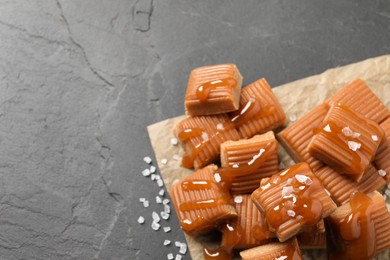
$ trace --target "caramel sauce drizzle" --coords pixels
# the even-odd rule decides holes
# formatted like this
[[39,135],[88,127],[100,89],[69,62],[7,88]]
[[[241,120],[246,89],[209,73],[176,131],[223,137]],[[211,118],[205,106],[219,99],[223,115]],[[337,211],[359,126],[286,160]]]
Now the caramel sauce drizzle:
[[271,189],[279,185],[285,180],[283,189],[280,196],[281,198],[266,208],[266,219],[270,227],[274,228],[276,230],[284,223],[290,219],[295,218],[300,220],[301,225],[316,225],[321,218],[323,209],[322,204],[319,200],[312,197],[312,194],[321,188],[321,184],[317,178],[313,179],[303,174],[306,170],[305,163],[301,163],[293,166],[278,174],[271,177],[267,183],[269,183],[262,189]]
[[[371,153],[364,144],[364,143],[360,141],[360,136],[354,136],[353,134],[349,136],[342,132],[345,127],[350,127],[347,125],[343,125],[327,120],[322,124],[320,129],[317,128],[313,130],[315,134],[320,133],[337,145],[344,148],[347,151],[349,151],[349,154],[352,158],[351,164],[347,166],[350,170],[346,172],[344,167],[341,167],[337,165],[332,165],[333,168],[338,171],[347,174],[360,174],[365,171],[367,166],[369,162],[367,158],[363,155],[362,150],[364,150],[368,153]],[[350,117],[356,117],[354,112],[347,107],[341,104],[337,104],[337,107],[341,109]],[[355,142],[361,145],[356,151],[351,149],[348,145],[348,142]],[[369,125],[373,123],[365,122]]]
[[274,106],[262,106],[257,98],[253,97],[250,97],[247,103],[236,112],[233,112],[231,121],[234,125],[235,127],[239,127],[247,122],[252,118],[256,116],[260,116],[264,117],[273,114],[276,110]]
[[349,259],[371,259],[375,253],[376,242],[375,224],[372,219],[371,216],[373,208],[372,201],[367,195],[361,192],[356,192],[352,194],[349,202],[351,207],[351,213],[339,222],[338,226],[340,239],[345,246],[345,251],[338,253],[336,258]]
[[237,83],[235,79],[233,78],[226,78],[224,79],[220,79],[204,83],[196,88],[196,95],[198,99],[202,102],[206,102],[208,98],[211,90],[219,88],[223,88],[228,87],[232,88],[236,87]]

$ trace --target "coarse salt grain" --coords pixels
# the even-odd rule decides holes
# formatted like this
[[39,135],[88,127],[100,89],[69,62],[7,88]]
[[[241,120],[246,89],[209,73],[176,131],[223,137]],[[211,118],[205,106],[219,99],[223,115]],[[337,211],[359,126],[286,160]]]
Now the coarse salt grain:
[[170,216],[169,213],[162,211],[164,212],[160,212],[161,218],[165,220],[169,219]]
[[159,214],[154,211],[153,210],[152,215],[153,221],[158,223],[159,221],[160,223],[160,218]]
[[234,231],[234,228],[228,224],[226,224],[226,228],[227,227],[229,231]]
[[167,259],[169,260],[173,260],[174,258],[173,254],[172,253],[168,253],[170,254],[167,254]]
[[166,165],[168,161],[168,160],[164,158],[165,159],[161,159],[161,163],[164,165]]
[[330,125],[328,124],[322,129],[325,131],[330,133],[331,131]]
[[287,187],[283,187],[282,192],[282,196],[283,198],[288,196],[294,191],[292,186],[285,186]]
[[142,203],[146,200],[146,199],[142,197],[138,199],[140,200],[139,201]]
[[166,246],[171,244],[171,241],[169,240],[164,240],[164,241],[163,245]]
[[371,138],[373,141],[378,141],[379,140],[377,135],[372,135]]
[[215,181],[218,183],[221,181],[221,177],[219,173],[215,173],[214,176]]
[[188,219],[183,220],[183,224],[184,223],[189,225],[192,224],[192,221]]
[[291,122],[295,122],[297,120],[297,116],[294,114],[292,114],[292,116],[291,114],[289,118]]
[[149,170],[151,174],[152,173],[155,173],[156,171],[156,167],[152,165]]
[[151,225],[152,229],[156,231],[158,231],[160,227],[160,224],[154,221],[153,221]]
[[163,181],[160,179],[157,180],[157,185],[160,187],[164,186],[163,185]]
[[278,211],[279,209],[279,205],[275,206],[273,209],[274,211]]
[[163,189],[162,188],[159,192],[160,197],[161,196],[164,196],[165,194],[165,190]]
[[176,254],[175,259],[176,260],[182,260],[182,256],[178,254]]
[[170,206],[168,205],[164,205],[164,212],[168,213],[169,215],[170,211]]
[[171,231],[171,227],[167,226],[168,227],[163,227],[164,232],[167,233]]
[[180,246],[179,253],[184,255],[185,253],[186,255],[187,248],[187,244],[185,243],[181,243]]
[[386,176],[386,171],[382,169],[379,169],[378,172],[379,175],[383,177]]
[[271,185],[272,184],[268,183],[265,185],[261,186],[262,191],[263,190],[268,189]]
[[178,144],[178,139],[176,138],[171,138],[170,143],[175,146]]
[[288,258],[288,256],[282,256],[275,258],[275,260],[284,260]]
[[232,167],[235,168],[239,168],[239,165],[237,164],[233,164]]
[[207,142],[209,140],[209,136],[208,136],[207,132],[202,132],[201,136],[204,141]]
[[346,128],[345,126],[342,130],[342,133],[346,136],[352,136],[353,132],[348,126]]
[[168,199],[164,199],[163,202],[164,205],[166,205],[170,203],[170,200]]
[[181,242],[179,241],[175,241],[175,245],[176,247],[180,247]]
[[238,203],[242,203],[243,199],[243,197],[241,196],[237,196],[234,198],[234,202],[238,204]]
[[161,197],[157,196],[156,197],[156,203],[161,204],[162,202],[162,201]]
[[155,178],[156,180],[160,180],[161,178],[161,176],[160,175],[156,175]]
[[151,173],[149,169],[145,169],[142,171],[142,175],[146,177],[149,176],[150,176]]
[[174,154],[172,158],[176,161],[180,161],[180,156],[176,154]]
[[294,212],[296,211],[291,210],[287,210],[287,214],[291,217],[294,217],[296,213]]
[[296,173],[295,178],[301,183],[305,183],[306,181],[309,177],[305,175],[297,174]]
[[353,141],[348,141],[348,145],[349,149],[351,149],[353,151],[357,151],[359,148],[360,150],[361,144]]
[[149,201],[147,200],[146,199],[143,203],[144,208],[145,207],[149,207]]
[[218,131],[219,130],[224,130],[224,127],[222,123],[218,123],[216,127]]
[[143,158],[144,162],[147,162],[145,163],[150,164],[152,161],[153,160],[149,157],[147,156]]
[[140,216],[139,217],[137,221],[139,224],[143,224],[145,221],[144,217]]
[[151,179],[152,181],[156,180],[156,176],[158,175],[155,174],[151,174]]

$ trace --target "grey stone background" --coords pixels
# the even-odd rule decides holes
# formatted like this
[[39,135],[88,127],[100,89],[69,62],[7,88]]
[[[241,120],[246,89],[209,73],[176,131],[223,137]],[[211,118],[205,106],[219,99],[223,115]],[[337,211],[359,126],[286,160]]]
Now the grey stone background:
[[[162,246],[164,239],[185,241],[177,220],[173,214],[167,224],[173,228],[170,233],[152,231],[150,227],[152,209],[160,212],[160,206],[153,201],[160,188],[140,173],[147,166],[141,159],[147,155],[153,156],[146,130],[147,125],[171,117],[183,114],[183,101],[188,73],[195,67],[207,64],[231,62],[238,64],[247,84],[263,76],[274,86],[324,71],[328,68],[358,61],[390,52],[390,1],[359,1],[281,0],[271,1],[111,0],[0,0],[0,259],[165,259],[168,252],[178,253],[175,246]],[[150,208],[144,208],[138,200],[140,196],[151,200]],[[141,214],[146,218],[146,224],[140,226],[136,221]]]

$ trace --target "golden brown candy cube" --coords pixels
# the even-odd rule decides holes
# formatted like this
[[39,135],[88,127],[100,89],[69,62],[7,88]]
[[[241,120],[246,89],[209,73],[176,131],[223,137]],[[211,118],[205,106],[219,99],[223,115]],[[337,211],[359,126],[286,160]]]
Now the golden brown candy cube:
[[193,168],[198,169],[206,165],[215,161],[218,157],[220,153],[220,144],[229,140],[238,140],[239,136],[237,130],[236,130],[226,114],[220,114],[222,115],[202,116],[188,117],[177,124],[173,130],[174,135],[178,138],[185,152],[182,159],[182,166],[189,168]]
[[376,191],[366,194],[359,192],[352,194],[348,203],[341,206],[328,217],[329,222],[333,239],[331,243],[333,247],[330,255],[330,259],[371,259],[377,254],[390,247],[390,215],[388,211],[382,195]]
[[261,178],[268,177],[278,172],[277,142],[272,131],[266,133],[261,135],[257,135],[249,139],[243,139],[236,141],[228,141],[221,144],[221,163],[222,167],[240,167],[240,165],[246,165],[252,162],[264,148],[268,143],[272,142],[276,144],[275,148],[272,153],[267,154],[268,158],[265,158],[263,163],[259,167],[253,168],[249,174],[244,176],[240,176],[234,179],[231,186],[231,192],[237,194],[250,193],[259,187],[259,185]]
[[220,65],[206,66],[194,69],[190,74],[185,99],[185,106],[186,114],[193,116],[200,115],[206,115],[219,114],[234,111],[239,108],[239,101],[242,83],[242,77],[236,65],[232,64],[218,64]]
[[[316,133],[307,147],[310,154],[338,171],[338,172],[346,175],[355,181],[359,181],[373,159],[380,142],[384,135],[383,131],[378,124],[360,114],[341,104],[337,104],[332,106],[321,125],[316,129]],[[375,141],[372,136],[376,137]]]
[[[390,182],[390,117],[383,121],[380,125],[382,129],[383,129],[385,133],[385,137],[383,138],[382,143],[378,148],[374,162],[375,165],[378,170],[378,173],[385,178],[386,182]],[[373,136],[371,137],[375,140],[377,140],[377,137]]]
[[232,218],[238,217],[234,206],[232,204],[230,194],[214,181],[214,173],[218,166],[212,164],[188,176],[184,179],[173,183],[172,185],[170,194],[178,216],[182,229],[187,233],[191,235],[195,235],[207,233],[211,230],[216,228],[222,223]]
[[252,193],[252,199],[261,212],[265,215],[270,231],[275,231],[277,237],[282,242],[296,235],[311,226],[315,225],[323,218],[327,216],[336,209],[336,205],[325,191],[320,182],[311,170],[307,163],[299,163],[283,170],[269,178],[266,182],[262,182],[260,187]]
[[241,93],[239,110],[231,114],[231,120],[237,128],[242,138],[250,138],[256,134],[260,134],[284,125],[286,117],[284,112],[278,100],[266,80],[262,78],[250,84],[242,89]]

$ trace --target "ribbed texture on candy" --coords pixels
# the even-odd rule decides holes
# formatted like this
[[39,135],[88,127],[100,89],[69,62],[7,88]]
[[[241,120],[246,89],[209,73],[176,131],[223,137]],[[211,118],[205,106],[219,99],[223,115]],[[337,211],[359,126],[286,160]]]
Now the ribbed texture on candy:
[[303,259],[302,255],[297,242],[295,238],[283,243],[276,242],[263,245],[256,247],[240,252],[240,256],[241,256],[243,260],[273,260],[277,259],[282,256],[286,256],[289,255],[289,252],[296,250],[297,254],[293,256],[296,258],[291,258],[291,256],[284,259],[291,259],[298,260]]
[[243,88],[241,92],[240,103],[240,109],[244,107],[251,98],[256,98],[259,102],[261,107],[273,106],[274,111],[272,114],[264,116],[260,114],[253,117],[245,123],[238,127],[238,130],[242,138],[249,138],[257,134],[266,132],[269,130],[277,128],[285,124],[286,117],[284,111],[269,85],[264,78],[256,81]]
[[321,233],[317,232],[303,232],[297,236],[298,241],[301,249],[326,249],[327,244],[326,237],[326,233],[324,232]]
[[360,79],[356,79],[349,84],[345,87],[337,92],[329,98],[326,102],[331,105],[332,104],[340,103],[363,115],[368,118],[369,118],[377,123],[381,122],[385,119],[390,116],[390,112],[377,96],[374,94],[364,81]]
[[381,169],[383,170],[387,173],[384,177],[386,181],[386,182],[390,182],[390,118],[388,118],[380,124],[385,133],[385,137],[382,144],[379,146],[374,162],[375,165],[378,170]]
[[[210,165],[190,175],[183,180],[172,184],[170,194],[173,202],[180,222],[184,231],[192,235],[203,234],[217,227],[217,225],[225,220],[236,217],[237,215],[236,211],[230,200],[230,196],[220,186],[215,183],[209,189],[189,190],[183,190],[182,185],[183,181],[190,181],[194,180],[198,181],[202,180],[214,182],[213,174],[218,167],[214,165]],[[212,199],[220,199],[223,198],[228,198],[216,206],[204,208],[184,211],[180,209],[180,204],[189,202],[192,203],[198,201],[206,201]],[[190,227],[185,224],[188,220],[192,223]]]
[[307,162],[314,171],[318,169],[323,166],[323,163],[315,158],[307,151],[307,147],[313,136],[314,135],[313,130],[321,124],[326,115],[328,111],[328,107],[326,104],[322,104],[311,111],[292,124],[290,125],[277,135],[280,142],[292,158],[297,162]]
[[[237,130],[234,128],[226,114],[220,114],[222,115],[202,116],[188,117],[177,124],[173,130],[175,136],[178,137],[179,133],[187,129],[201,129],[208,134],[208,140],[206,143],[202,136],[198,136],[192,137],[182,142],[185,153],[191,153],[194,148],[198,145],[204,143],[199,153],[194,158],[194,168],[198,169],[206,165],[215,161],[220,153],[220,144],[228,140],[238,140],[239,136]],[[218,130],[217,127],[218,123],[224,126],[226,130]]]

